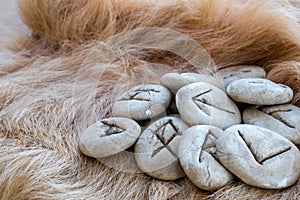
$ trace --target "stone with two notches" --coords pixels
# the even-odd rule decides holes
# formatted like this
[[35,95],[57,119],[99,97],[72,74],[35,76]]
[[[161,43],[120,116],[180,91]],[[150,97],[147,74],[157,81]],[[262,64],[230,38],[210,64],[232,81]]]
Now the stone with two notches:
[[221,77],[223,81],[224,86],[226,86],[233,81],[246,78],[265,78],[266,74],[265,70],[262,67],[249,65],[240,65],[236,66],[233,66],[224,68],[219,70],[218,73]]
[[240,79],[232,82],[227,86],[226,91],[227,93],[234,101],[256,105],[274,105],[283,104],[287,103],[291,101],[293,97],[293,90],[287,86],[281,84],[277,84],[269,80],[260,78],[247,78],[245,79]]

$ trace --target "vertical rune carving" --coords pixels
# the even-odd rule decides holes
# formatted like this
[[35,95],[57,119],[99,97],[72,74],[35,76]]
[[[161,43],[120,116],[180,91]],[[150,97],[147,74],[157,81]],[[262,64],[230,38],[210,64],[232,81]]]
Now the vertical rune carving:
[[100,127],[103,131],[104,129],[105,135],[100,136],[102,137],[107,136],[115,134],[118,134],[124,132],[125,130],[114,123],[110,122],[107,120],[102,120],[101,123],[102,123]]
[[163,149],[165,148],[175,157],[177,157],[176,153],[169,147],[169,144],[176,136],[181,135],[182,135],[178,128],[173,122],[170,118],[169,120],[162,125],[156,128],[155,134],[158,139],[158,140],[164,145],[154,150],[152,156],[153,157]]
[[[122,98],[122,99],[119,100],[122,101],[131,100],[146,101],[150,101],[150,98],[146,98],[150,96],[151,92],[157,93],[161,93],[160,92],[159,90],[151,89],[137,89],[129,93],[128,94],[127,96]],[[140,95],[144,93],[148,93],[148,94],[141,97],[137,97],[140,96],[142,96]]]
[[291,123],[281,117],[279,113],[290,112],[293,110],[291,109],[279,110],[269,111],[265,108],[267,107],[259,107],[261,108],[257,108],[261,111],[268,115],[269,115],[282,123],[291,128],[296,128],[296,126],[291,124]]
[[192,98],[193,102],[199,107],[199,109],[209,116],[210,116],[210,109],[208,109],[208,107],[212,107],[219,110],[232,114],[236,115],[235,114],[235,112],[225,109],[218,107],[208,102],[203,96],[204,95],[209,93],[212,92],[213,89],[211,89],[209,90],[204,92]]

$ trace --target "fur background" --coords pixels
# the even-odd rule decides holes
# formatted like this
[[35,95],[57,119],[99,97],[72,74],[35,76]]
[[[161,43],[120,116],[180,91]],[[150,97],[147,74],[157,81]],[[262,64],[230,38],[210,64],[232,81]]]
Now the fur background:
[[[197,71],[190,63],[171,52],[131,48],[129,52],[112,61],[107,59],[121,50],[121,46],[112,50],[108,39],[119,33],[141,27],[154,27],[169,28],[191,37],[205,48],[216,64],[211,71],[221,67],[244,64],[263,66],[268,72],[268,78],[277,82],[286,84],[293,88],[295,95],[292,103],[300,107],[300,41],[299,10],[293,6],[299,2],[293,1],[293,5],[283,0],[168,0],[163,2],[151,0],[19,0],[21,19],[31,29],[32,34],[24,33],[0,43],[0,185],[1,199],[182,199],[300,199],[300,183],[284,190],[264,190],[248,186],[237,180],[222,189],[212,193],[199,190],[186,178],[172,182],[159,181],[142,174],[125,173],[108,167],[95,159],[84,156],[78,151],[78,140],[83,130],[97,120],[109,116],[112,103],[117,96],[133,85],[148,82],[158,82],[160,76],[169,70],[184,71]],[[122,155],[117,155],[113,161],[124,160]]]

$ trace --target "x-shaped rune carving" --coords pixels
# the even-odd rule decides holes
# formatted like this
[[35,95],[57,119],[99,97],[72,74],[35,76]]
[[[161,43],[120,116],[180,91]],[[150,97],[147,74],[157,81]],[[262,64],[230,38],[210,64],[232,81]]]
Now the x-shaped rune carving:
[[[148,97],[149,97],[151,93],[152,92],[156,93],[160,93],[160,91],[159,90],[151,89],[136,89],[136,90],[129,92],[126,97],[122,97],[124,98],[120,99],[120,101],[135,100],[142,101],[150,101],[150,98],[145,98]],[[145,93],[147,94],[145,95],[140,95],[144,93]],[[143,97],[140,97],[141,96]]]
[[204,95],[209,93],[212,92],[213,89],[209,89],[211,90],[208,90],[204,92],[203,92],[196,96],[192,98],[193,101],[199,108],[201,110],[209,116],[210,116],[210,109],[208,109],[208,107],[212,107],[219,110],[232,114],[236,115],[235,114],[235,112],[225,109],[218,107],[208,102],[203,96]]
[[175,157],[177,157],[176,153],[171,149],[169,145],[172,140],[177,136],[182,135],[182,134],[170,118],[169,120],[160,126],[157,127],[155,133],[155,134],[158,139],[162,144],[163,145],[159,147],[153,151],[152,157],[153,157],[158,154],[161,150],[165,148]]

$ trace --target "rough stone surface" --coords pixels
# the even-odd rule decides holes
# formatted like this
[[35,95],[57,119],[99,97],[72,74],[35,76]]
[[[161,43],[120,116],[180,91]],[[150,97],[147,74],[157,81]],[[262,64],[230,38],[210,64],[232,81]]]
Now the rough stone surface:
[[134,120],[145,120],[153,118],[165,112],[171,100],[171,94],[169,90],[165,87],[160,85],[154,84],[147,84],[143,85],[140,85],[133,88],[118,98],[115,103],[112,109],[112,115],[115,117],[123,117],[130,118]]
[[135,146],[135,155],[136,161],[141,170],[153,177],[158,179],[165,180],[175,180],[184,176],[185,175],[179,163],[178,156],[178,143],[180,140],[182,134],[188,127],[180,118],[176,117],[165,117],[155,122],[148,127],[142,134],[138,140]]
[[253,186],[269,189],[280,189],[288,187],[296,183],[300,177],[300,153],[297,147],[287,139],[273,131],[252,125],[237,125],[229,128],[224,133],[217,141],[217,155],[221,163],[229,170],[247,184]]
[[265,78],[266,74],[265,70],[262,68],[258,66],[244,65],[240,65],[238,66],[233,66],[222,69],[218,72],[222,78],[223,80],[224,85],[226,86],[231,82],[239,79],[248,78]]
[[176,73],[168,73],[161,77],[161,84],[168,88],[173,92],[175,93],[181,88],[187,85],[198,82],[202,82],[209,83],[218,87],[222,87],[219,80],[216,77],[208,75],[203,74],[191,73],[184,73],[180,74]]
[[233,180],[233,175],[226,169],[220,164],[216,158],[216,140],[223,134],[223,130],[216,127],[204,125],[198,125],[190,128],[185,131],[181,139],[178,147],[178,151],[180,156],[180,162],[183,169],[188,177],[195,185],[201,189],[210,191],[220,189]]
[[251,124],[269,129],[274,131],[285,137],[295,144],[300,146],[300,108],[290,104],[286,104],[284,105],[272,106],[256,107],[254,106],[246,109],[243,114],[243,119],[244,123]]
[[267,79],[255,78],[245,78],[247,79],[242,79],[231,82],[228,86],[226,90],[229,96],[235,101],[240,102],[257,105],[272,105],[283,104],[287,103],[291,101],[293,97],[293,90],[287,86],[281,84],[277,84]]
[[104,119],[93,124],[84,131],[80,138],[79,147],[82,153],[88,156],[97,158],[110,156],[118,153],[128,148],[133,145],[141,134],[141,129],[139,125],[134,121],[130,119],[124,118],[107,118],[109,119]]
[[218,88],[210,84],[200,82],[185,86],[178,91],[176,95],[176,103],[180,114],[182,118],[185,122],[191,126],[196,125],[211,125],[216,126],[223,129],[241,122],[241,118],[240,113],[237,107],[231,99],[227,96],[225,92]]

